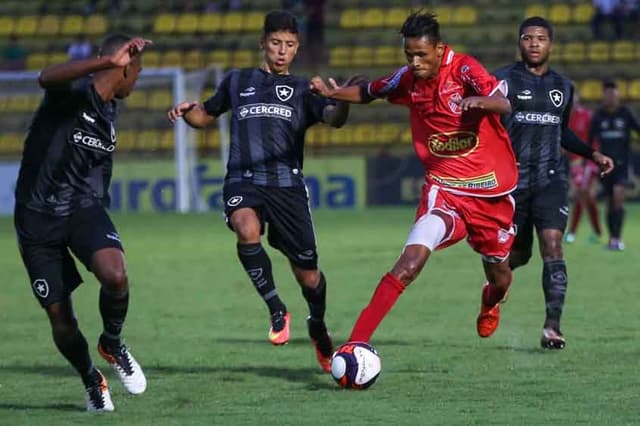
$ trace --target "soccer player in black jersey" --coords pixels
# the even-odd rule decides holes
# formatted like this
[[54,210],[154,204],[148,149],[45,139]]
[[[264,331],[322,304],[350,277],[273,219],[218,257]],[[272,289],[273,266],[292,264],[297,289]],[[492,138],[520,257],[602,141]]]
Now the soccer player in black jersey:
[[592,149],[577,137],[568,127],[574,89],[571,82],[565,77],[550,69],[548,61],[553,39],[553,30],[549,22],[539,17],[530,17],[522,23],[519,30],[519,44],[522,61],[501,68],[494,75],[508,83],[508,97],[512,106],[512,113],[503,116],[503,123],[509,133],[519,167],[519,183],[514,195],[516,203],[514,219],[517,234],[510,255],[510,266],[514,269],[527,263],[532,255],[533,231],[537,232],[543,264],[542,284],[546,306],[546,314],[541,341],[542,347],[550,349],[564,349],[565,340],[560,330],[560,322],[567,285],[567,274],[561,246],[563,233],[566,227],[568,211],[568,175],[561,148],[590,159],[600,166],[602,173],[608,173],[614,165],[610,158]]
[[114,411],[105,377],[92,363],[86,340],[80,330],[72,308],[71,293],[82,281],[71,254],[75,255],[96,277],[100,283],[99,309],[104,327],[98,343],[99,354],[110,363],[129,393],[140,394],[146,390],[146,379],[140,367],[120,338],[129,302],[129,290],[122,245],[118,234],[106,211],[110,202],[108,192],[112,171],[112,157],[117,145],[115,129],[116,101],[129,95],[141,69],[141,52],[151,41],[115,34],[105,38],[98,57],[49,66],[41,71],[38,82],[45,90],[44,97],[35,115],[25,142],[16,190],[15,224],[20,251],[30,279],[33,292],[48,315],[56,347],[79,373],[85,386],[87,410],[92,411]]
[[258,292],[268,307],[271,317],[271,327],[268,334],[269,341],[275,345],[285,344],[289,341],[290,314],[276,291],[270,260],[261,243],[261,237],[268,222],[268,243],[286,256],[309,307],[308,331],[316,350],[317,358],[324,371],[329,371],[333,346],[324,321],[326,293],[325,275],[319,270],[316,243],[303,174],[303,158],[304,136],[306,129],[317,122],[324,122],[334,127],[341,127],[347,119],[349,105],[327,100],[310,93],[308,80],[290,74],[288,69],[299,48],[299,36],[295,17],[286,11],[273,11],[266,15],[260,45],[264,53],[263,65],[258,68],[236,69],[230,71],[219,86],[215,95],[205,102],[181,102],[167,114],[172,122],[181,117],[192,127],[201,128],[211,125],[216,117],[227,111],[231,113],[231,141],[223,192],[227,224],[236,233],[238,257]]
[[640,132],[640,123],[629,108],[621,104],[617,86],[614,81],[604,81],[603,86],[603,94],[602,105],[595,113],[591,123],[590,142],[597,140],[603,153],[614,159],[616,165],[614,172],[602,178],[602,183],[607,199],[607,225],[610,236],[608,249],[616,251],[625,249],[621,237],[624,215],[624,205],[625,188],[628,183],[631,152],[630,147],[631,131]]

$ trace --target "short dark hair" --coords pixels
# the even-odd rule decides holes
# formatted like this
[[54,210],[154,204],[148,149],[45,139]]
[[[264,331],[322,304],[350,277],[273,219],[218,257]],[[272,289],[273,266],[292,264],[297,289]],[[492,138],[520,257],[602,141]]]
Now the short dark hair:
[[519,28],[519,32],[518,37],[519,38],[523,35],[524,29],[528,27],[540,27],[545,28],[548,32],[549,37],[552,41],[554,37],[554,31],[552,26],[550,22],[544,18],[538,16],[534,16],[525,19],[521,24]]
[[403,37],[427,37],[430,41],[437,42],[441,40],[439,28],[439,24],[434,13],[419,10],[410,14],[406,19],[400,31]]
[[282,10],[277,10],[269,12],[265,17],[263,28],[263,37],[275,32],[284,31],[295,34],[299,33],[296,17],[290,12]]
[[132,40],[131,37],[123,33],[114,33],[106,36],[103,40],[101,44],[99,52],[99,56],[110,55],[114,53],[121,47],[126,43]]
[[618,87],[618,86],[615,80],[607,79],[605,80],[604,80],[602,85],[603,89],[617,89]]

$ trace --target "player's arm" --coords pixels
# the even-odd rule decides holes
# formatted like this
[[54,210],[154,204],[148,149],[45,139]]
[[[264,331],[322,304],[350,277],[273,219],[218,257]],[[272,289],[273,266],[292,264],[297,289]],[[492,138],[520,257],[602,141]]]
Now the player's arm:
[[321,77],[315,75],[310,82],[310,90],[314,93],[327,98],[342,102],[353,103],[368,103],[374,100],[374,98],[369,96],[363,96],[363,91],[361,85],[355,83],[343,86],[338,86],[333,78],[328,78],[330,85],[327,85]]
[[[338,128],[342,127],[346,123],[349,112],[349,102],[339,101],[334,105],[327,105],[323,110],[323,121],[333,127]],[[356,75],[348,79],[343,85],[345,87],[363,84],[367,80],[362,76]],[[333,78],[329,78],[329,83],[333,89],[339,89],[340,87]]]
[[509,114],[512,110],[510,101],[498,90],[490,96],[473,96],[462,99],[459,103],[459,105],[464,112],[471,109],[476,109],[487,110],[485,111],[501,114]]
[[[562,127],[561,146],[568,151],[595,162],[599,167],[602,175],[609,174],[614,168],[614,163],[611,158],[595,150],[589,145],[582,141],[568,126],[570,109],[566,108],[563,115]],[[573,99],[570,99],[569,105]]]
[[182,102],[174,106],[168,113],[169,122],[174,123],[178,118],[182,117],[185,122],[190,126],[196,128],[204,128],[210,126],[216,119],[206,111],[204,105],[200,102],[190,102]]
[[64,63],[52,65],[45,68],[40,72],[38,79],[39,85],[43,88],[47,88],[63,84],[102,70],[118,67],[123,67],[127,65],[137,56],[141,53],[146,46],[152,43],[150,40],[139,38],[134,38],[119,48],[116,52],[111,55],[102,56],[81,60],[72,60]]

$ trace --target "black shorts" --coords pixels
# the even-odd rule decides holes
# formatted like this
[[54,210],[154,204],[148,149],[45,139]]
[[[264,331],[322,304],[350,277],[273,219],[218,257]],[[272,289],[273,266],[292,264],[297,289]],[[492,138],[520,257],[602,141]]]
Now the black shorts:
[[91,258],[96,251],[105,248],[116,248],[123,250],[119,236],[104,207],[97,205],[90,207],[79,209],[69,216],[60,217],[38,212],[21,206],[16,206],[14,220],[20,252],[29,276],[33,292],[43,307],[65,300],[82,281],[71,252],[90,270]]
[[223,189],[223,194],[225,206],[225,218],[229,227],[233,230],[229,218],[234,211],[241,208],[254,208],[257,212],[261,222],[261,233],[264,234],[266,224],[268,224],[268,241],[271,246],[279,250],[289,259],[291,263],[305,270],[317,270],[318,260],[316,245],[316,240],[313,226],[306,187],[302,186],[286,187],[270,187],[260,186],[248,183],[226,184]]
[[527,188],[517,190],[512,194],[515,200],[515,205],[514,224],[516,228],[516,235],[514,246],[531,245],[533,242],[533,233],[534,227],[538,233],[547,229],[556,229],[564,232],[567,224],[568,214],[569,209],[568,204],[568,181],[555,181],[544,188],[533,191]]
[[616,159],[614,170],[609,174],[602,177],[601,181],[604,193],[608,196],[612,195],[614,186],[622,186],[626,187],[630,184],[629,175],[629,166],[627,162],[617,161]]

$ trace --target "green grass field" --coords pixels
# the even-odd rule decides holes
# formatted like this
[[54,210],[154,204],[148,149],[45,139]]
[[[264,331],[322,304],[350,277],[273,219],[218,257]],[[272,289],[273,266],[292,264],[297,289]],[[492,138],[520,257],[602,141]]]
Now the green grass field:
[[[640,207],[628,207],[625,234],[628,250],[618,254],[587,243],[587,226],[584,222],[576,243],[565,248],[570,278],[563,330],[569,342],[563,352],[544,352],[538,344],[544,312],[540,279],[542,266],[538,257],[517,272],[508,303],[504,305],[501,327],[491,339],[480,340],[474,331],[482,280],[480,259],[464,242],[434,256],[414,285],[406,291],[372,339],[383,360],[383,371],[377,383],[368,391],[342,391],[319,369],[306,335],[306,307],[282,254],[271,251],[278,288],[292,314],[292,342],[281,348],[267,344],[268,314],[236,259],[234,235],[225,228],[219,214],[114,216],[126,247],[133,296],[124,336],[146,372],[149,384],[146,394],[136,397],[127,395],[94,349],[102,326],[97,309],[98,287],[94,279],[84,271],[86,283],[73,294],[80,325],[89,340],[96,363],[109,378],[116,413],[95,416],[84,412],[83,390],[79,379],[54,348],[44,314],[33,297],[15,243],[11,218],[0,218],[0,267],[3,275],[0,299],[0,425],[125,425],[279,425],[328,424],[424,425],[638,424],[637,403],[640,317],[636,311],[640,294]],[[413,209],[374,209],[357,212],[315,212],[321,265],[329,282],[328,322],[337,343],[343,342],[379,280],[399,254],[413,218]]]

